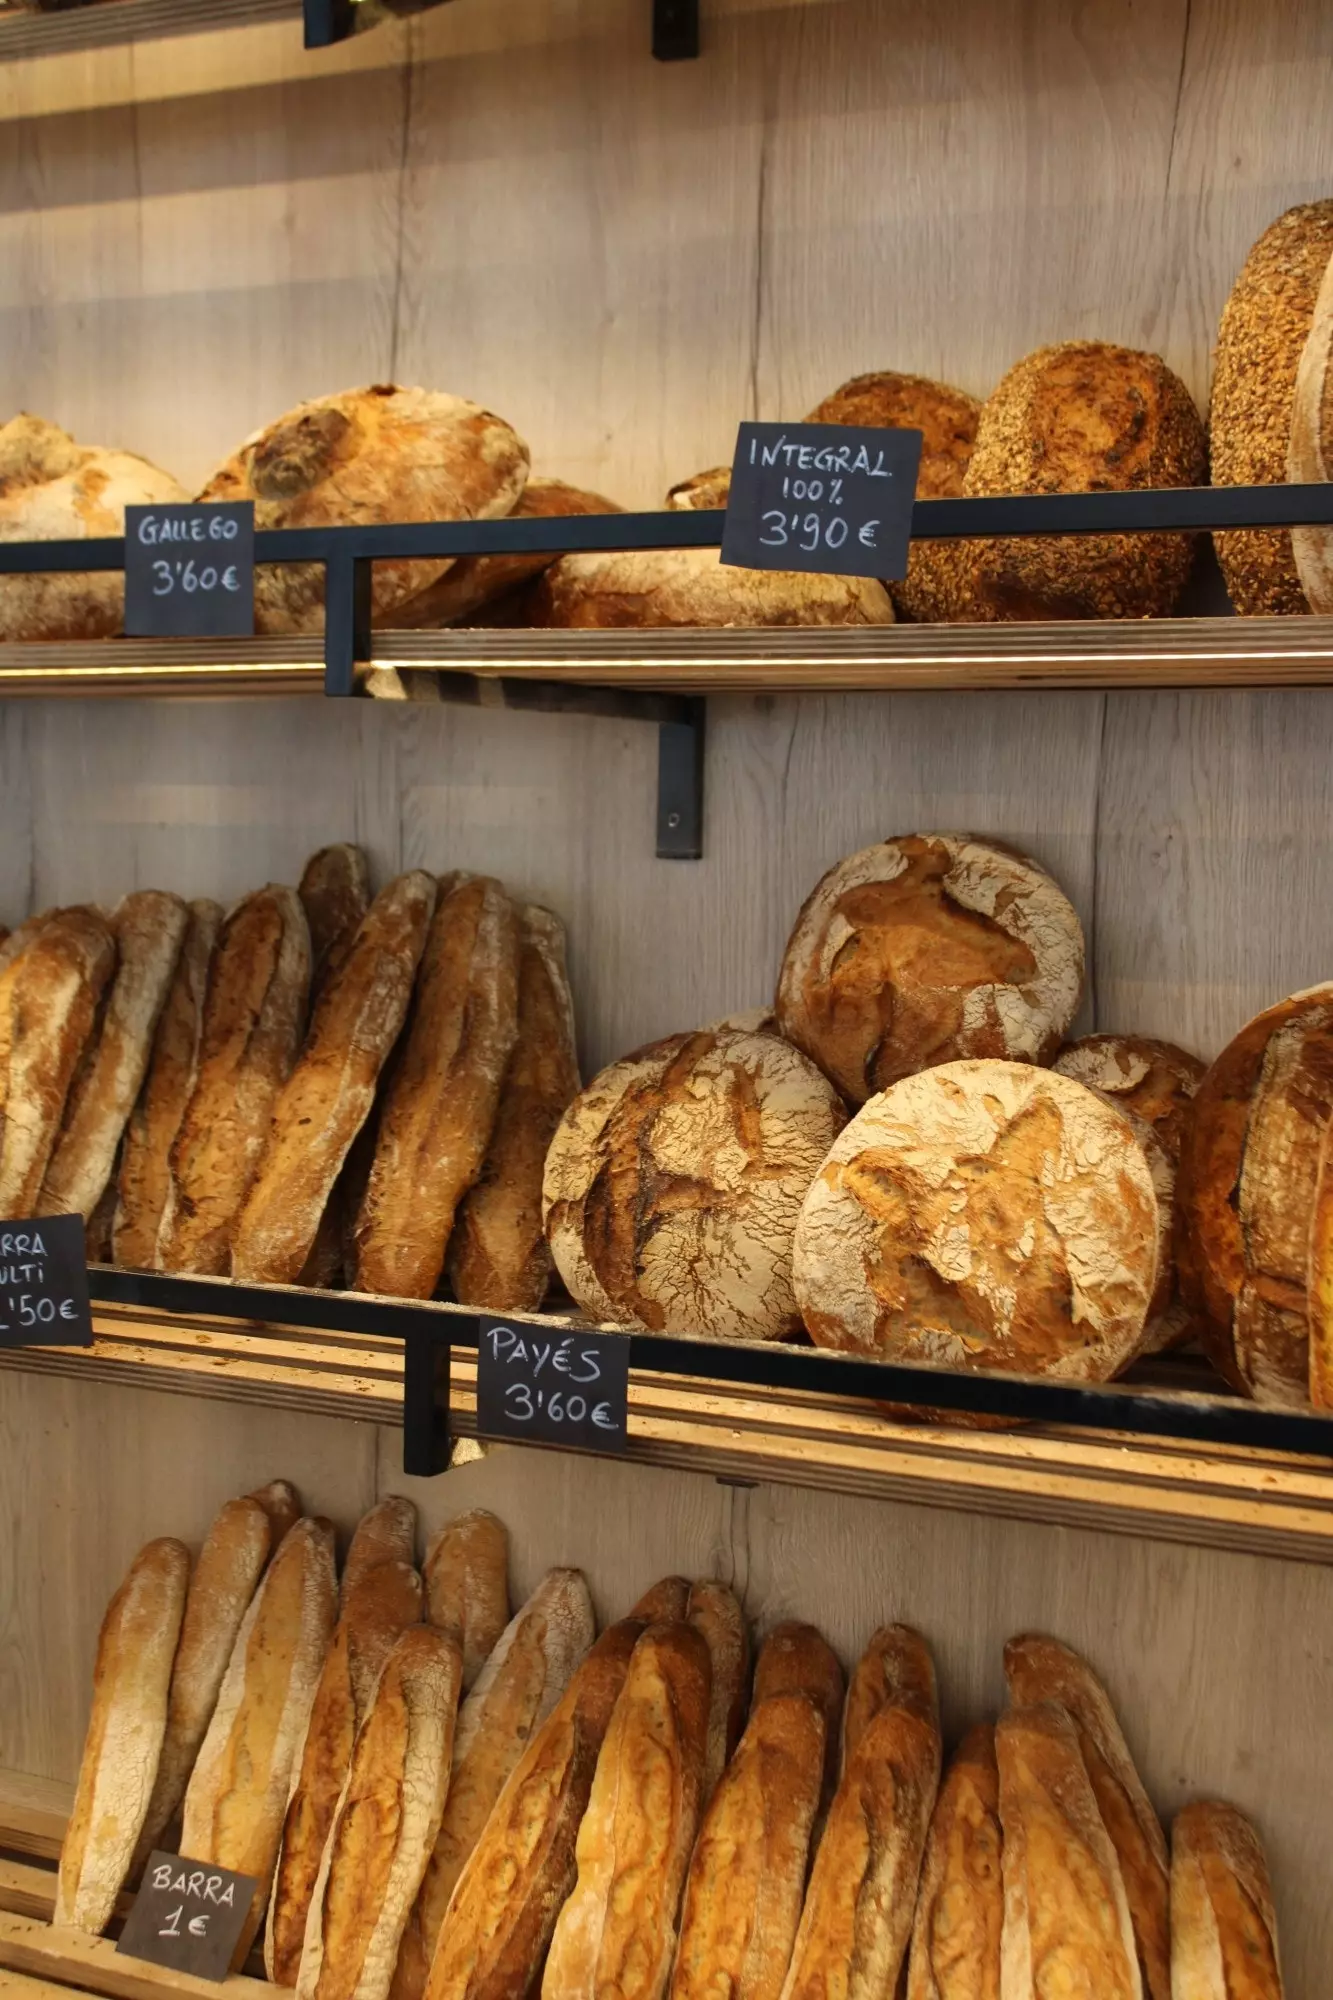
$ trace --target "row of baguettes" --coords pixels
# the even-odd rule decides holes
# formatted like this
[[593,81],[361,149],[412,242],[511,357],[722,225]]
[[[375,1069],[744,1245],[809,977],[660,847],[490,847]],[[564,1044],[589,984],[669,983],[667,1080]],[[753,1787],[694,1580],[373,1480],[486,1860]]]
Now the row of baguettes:
[[87,1744],[60,1870],[57,1920],[99,1931],[155,1846],[177,1838],[182,1853],[256,1878],[240,1958],[266,1916],[267,1974],[306,2000],[505,2000],[540,1989],[545,2000],[893,2000],[1052,2000],[1055,1993],[1127,2000],[1281,2000],[1272,1892],[1258,1835],[1232,1806],[1200,1801],[1177,1815],[1169,1849],[1105,1690],[1082,1658],[1053,1638],[1025,1634],[1005,1647],[1008,1711],[970,1731],[944,1766],[933,1661],[922,1636],[900,1624],[876,1631],[845,1688],[841,1664],[812,1625],[785,1622],[765,1636],[752,1669],[744,1614],[724,1585],[666,1577],[599,1637],[581,1573],[555,1569],[510,1619],[504,1528],[482,1511],[447,1523],[417,1574],[411,1503],[384,1500],[357,1527],[338,1584],[330,1525],[298,1518],[292,1490],[281,1482],[223,1509],[193,1571],[178,1541],[152,1542],[137,1558],[103,1623]]
[[0,1214],[10,1217],[79,1212],[89,1223],[90,1254],[124,1265],[276,1283],[333,1284],[404,1297],[431,1297],[444,1274],[462,1302],[514,1309],[539,1305],[551,1272],[539,1212],[546,1143],[579,1082],[561,923],[546,909],[515,907],[499,882],[484,876],[402,874],[372,898],[361,850],[340,844],[312,856],[297,890],[270,884],[230,909],[151,890],[130,894],[108,915],[86,905],[44,913],[0,943]]

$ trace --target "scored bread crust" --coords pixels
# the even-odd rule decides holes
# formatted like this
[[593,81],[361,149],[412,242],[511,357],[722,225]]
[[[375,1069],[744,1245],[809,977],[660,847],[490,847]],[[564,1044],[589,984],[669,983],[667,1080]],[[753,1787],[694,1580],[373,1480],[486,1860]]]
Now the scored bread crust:
[[[1320,288],[1333,248],[1333,198],[1292,207],[1270,225],[1251,248],[1223,311],[1217,337],[1209,420],[1212,484],[1280,484],[1286,482],[1298,370],[1313,321]],[[1243,615],[1302,614],[1309,609],[1296,566],[1290,530],[1237,529],[1213,534],[1214,545],[1232,604]]]
[[911,1941],[906,2000],[1001,2000],[1001,1946],[1004,1910],[997,1768],[993,1726],[979,1723],[967,1732],[950,1762],[939,1791],[926,1844]]
[[839,1773],[842,1718],[845,1686],[842,1668],[832,1648],[814,1626],[797,1621],[783,1621],[771,1629],[758,1649],[752,1691],[752,1713],[766,1698],[797,1693],[813,1703],[823,1719],[824,1768],[819,1805],[819,1826],[835,1791]]
[[170,1178],[169,1154],[197,1075],[205,998],[212,959],[223,916],[222,906],[206,898],[189,903],[186,927],[170,985],[156,1027],[143,1087],[125,1128],[112,1233],[113,1261],[132,1268],[152,1269]]
[[1116,1852],[1103,1823],[1083,1762],[1076,1726],[1062,1707],[1046,1703],[1007,1711],[996,1725],[1004,1900],[1001,1988],[1003,2000],[1036,2000],[1055,1992],[1096,1994],[1098,2000],[1144,2000],[1129,1909]]
[[[409,600],[395,614],[395,623],[406,629],[443,627],[468,619],[481,609],[540,575],[558,556],[548,551],[532,554],[499,554],[458,558],[452,562],[435,582]],[[622,513],[622,507],[603,496],[553,478],[530,477],[510,518],[558,518]]]
[[1150,1125],[1172,1161],[1177,1163],[1193,1099],[1207,1067],[1202,1060],[1174,1044],[1147,1037],[1099,1032],[1065,1044],[1051,1062],[1053,1070],[1095,1089]]
[[197,1075],[170,1152],[171,1179],[158,1236],[157,1267],[206,1275],[227,1275],[233,1234],[267,1139],[274,1100],[291,1070],[305,1022],[310,974],[309,932],[301,902],[292,889],[271,884],[237,903],[224,920],[213,960],[205,1003]]
[[[215,501],[254,501],[257,530],[498,518],[513,511],[528,473],[528,448],[505,421],[466,399],[416,388],[374,384],[306,402],[254,434],[214,472],[198,498]],[[318,631],[322,621],[324,578],[320,564],[284,564],[255,570],[255,630],[282,633]],[[447,570],[448,559],[393,560],[373,565],[372,614],[381,621]]]
[[883,585],[869,578],[810,572],[757,570],[722,564],[717,551],[705,547],[641,552],[565,555],[548,569],[534,588],[532,622],[541,626],[584,629],[675,627],[876,626],[893,622],[893,606]]
[[833,1086],[801,1052],[772,1036],[703,1031],[666,1039],[603,1071],[569,1107],[548,1150],[543,1187],[545,1225],[557,1268],[572,1297],[596,1319],[651,1330],[744,1339],[782,1339],[800,1326],[790,1276],[792,1234],[800,1201],[846,1114]]
[[889,1624],[876,1629],[864,1648],[848,1681],[840,1740],[840,1769],[844,1772],[876,1716],[887,1706],[920,1704],[922,1677],[922,1641],[913,1628],[900,1624]]
[[1106,1690],[1086,1662],[1071,1649],[1046,1635],[1028,1634],[1012,1638],[1004,1648],[1004,1665],[1011,1703],[1018,1709],[1053,1701],[1069,1715],[1077,1732],[1080,1750],[1101,1818],[1117,1854],[1134,1933],[1141,1979],[1148,2000],[1170,2000],[1169,1867],[1167,1848],[1161,1825],[1144,1789]]
[[[1288,478],[1296,483],[1318,483],[1333,480],[1333,240],[1297,372],[1287,463]],[[1333,527],[1307,525],[1291,529],[1293,556],[1301,587],[1312,613],[1333,614]]]
[[167,1719],[169,1681],[184,1607],[189,1569],[189,1552],[181,1542],[165,1537],[141,1548],[107,1609],[99,1635],[92,1706],[73,1805],[61,1851],[53,1922],[99,1933],[105,1929],[127,1875],[151,1796]]
[[826,873],[803,904],[784,953],[774,1004],[780,1032],[822,1068],[853,1105],[925,1066],[968,1057],[1044,1062],[1054,1052],[1078,1008],[1083,986],[1084,940],[1077,914],[1053,878],[1035,860],[995,841],[952,832],[893,837],[844,858]]
[[363,850],[353,843],[336,843],[317,850],[305,864],[297,890],[307,917],[311,943],[311,1001],[312,1013],[328,980],[341,969],[371,902],[369,867]]
[[505,1630],[510,1616],[508,1588],[508,1535],[504,1524],[486,1509],[471,1509],[445,1523],[428,1546],[423,1571],[428,1621],[456,1637],[463,1652],[463,1690],[471,1689]]
[[79,1213],[88,1221],[111,1180],[118,1146],[143,1084],[158,1022],[169,990],[189,922],[186,903],[173,893],[148,890],[127,894],[111,914],[110,925],[116,946],[116,967],[104,995],[97,1028],[69,1092],[58,1137],[49,1161],[39,1199],[39,1212],[50,1215]]
[[691,1585],[685,1617],[703,1635],[710,1654],[710,1698],[701,1803],[706,1807],[740,1736],[745,1719],[749,1689],[750,1649],[744,1614],[733,1592],[718,1582],[702,1580]]
[[274,1103],[265,1147],[233,1236],[231,1268],[234,1277],[254,1283],[296,1283],[304,1269],[347,1153],[371,1110],[381,1072],[402,1029],[437,896],[434,877],[419,871],[397,877],[377,895],[340,964],[328,974],[303,1048]]
[[111,928],[98,911],[79,905],[46,914],[0,973],[0,1057],[5,1065],[0,1087],[0,1216],[17,1220],[32,1216],[59,1131],[68,1094],[96,1030],[100,1001],[115,967],[116,947]]
[[1283,2000],[1276,1922],[1268,1871],[1262,1845],[1253,1826],[1234,1808],[1222,1802],[1202,1801],[1183,1808],[1172,1824],[1171,1899],[1172,2000]]
[[1157,1279],[1160,1215],[1148,1162],[1125,1116],[1090,1090],[1055,1073],[1019,1063],[961,1062],[909,1076],[863,1108],[839,1137],[806,1196],[794,1240],[794,1281],[805,1324],[816,1343],[906,1362],[982,1371],[996,1369],[1099,1382],[1113,1377],[1139,1347]]
[[360,1729],[312,1895],[296,1991],[301,2000],[386,2000],[404,1926],[437,1833],[448,1787],[461,1673],[461,1653],[452,1637],[420,1623],[405,1630],[388,1655]]
[[388,1495],[377,1502],[360,1517],[349,1544],[343,1567],[340,1591],[345,1599],[371,1571],[383,1563],[394,1562],[415,1566],[417,1515],[415,1504],[404,1496]]

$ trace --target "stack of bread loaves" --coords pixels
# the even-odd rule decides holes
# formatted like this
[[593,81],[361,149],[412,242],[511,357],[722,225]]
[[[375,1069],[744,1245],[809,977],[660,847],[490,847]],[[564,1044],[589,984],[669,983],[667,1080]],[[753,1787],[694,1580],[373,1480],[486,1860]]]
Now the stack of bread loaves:
[[505,1529],[482,1511],[446,1523],[417,1572],[412,1504],[386,1498],[360,1521],[338,1581],[330,1523],[299,1518],[292,1489],[278,1483],[223,1508],[195,1564],[177,1540],[149,1543],[109,1606],[99,1643],[90,1724],[59,1875],[57,1922],[101,1932],[156,1845],[251,1876],[257,1884],[237,1959],[264,1928],[263,1969],[302,2000],[503,2000],[540,1991],[543,2000],[825,2000],[831,1992],[933,2000],[1241,2000],[1282,2000],[1276,1929],[1266,1863],[1255,1829],[1230,1805],[1198,1801],[1178,1813],[1169,1849],[1105,1689],[1081,1657],[1053,1638],[1024,1634],[1006,1646],[1007,1712],[970,1730],[944,1763],[935,1670],[926,1641],[905,1624],[875,1631],[850,1678],[813,1625],[782,1622],[764,1636],[751,1674],[749,1633],[738,1601],[722,1584],[665,1577],[597,1638],[588,1585],[576,1569],[553,1569],[510,1619]]

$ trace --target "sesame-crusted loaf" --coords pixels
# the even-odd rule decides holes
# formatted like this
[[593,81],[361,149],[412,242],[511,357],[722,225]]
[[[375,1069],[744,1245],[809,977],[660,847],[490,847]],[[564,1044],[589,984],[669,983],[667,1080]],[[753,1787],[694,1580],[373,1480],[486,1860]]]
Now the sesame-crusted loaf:
[[[1333,199],[1295,206],[1272,223],[1251,249],[1223,311],[1216,345],[1209,425],[1213,484],[1281,484],[1288,478],[1288,459],[1298,367],[1313,322],[1320,286],[1333,251]],[[1300,614],[1309,608],[1297,571],[1289,530],[1240,529],[1214,535],[1214,544],[1233,605],[1242,614]]]

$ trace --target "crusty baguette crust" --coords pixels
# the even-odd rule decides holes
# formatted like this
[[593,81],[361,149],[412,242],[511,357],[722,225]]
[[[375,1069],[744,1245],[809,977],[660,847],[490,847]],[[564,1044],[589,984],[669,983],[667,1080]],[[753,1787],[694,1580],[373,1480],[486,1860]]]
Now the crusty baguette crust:
[[374,1568],[386,1561],[415,1566],[417,1515],[415,1504],[404,1496],[389,1495],[381,1499],[362,1515],[352,1536],[344,1562],[341,1585],[344,1600]]
[[448,1786],[461,1674],[461,1653],[454,1639],[434,1628],[419,1624],[406,1629],[387,1658],[356,1743],[312,1897],[297,1985],[299,2000],[386,2000],[396,1960],[400,1937],[438,1831]]
[[73,1805],[61,1854],[53,1921],[98,1933],[104,1930],[126,1878],[149,1803],[166,1724],[171,1669],[184,1608],[189,1568],[189,1552],[179,1541],[164,1539],[149,1543],[137,1555],[105,1614],[98,1641],[92,1708]]
[[263,1154],[234,1233],[231,1268],[235,1278],[260,1283],[296,1283],[306,1264],[349,1148],[370,1113],[381,1071],[401,1032],[435,902],[435,879],[419,871],[396,878],[374,900],[339,966],[328,973],[303,1050],[276,1098]]
[[820,1826],[836,1788],[839,1771],[845,1684],[842,1668],[832,1648],[814,1626],[796,1621],[785,1621],[772,1628],[757,1651],[752,1694],[752,1708],[757,1708],[761,1701],[780,1695],[800,1693],[813,1702],[824,1719],[824,1771],[820,1801]]
[[923,1716],[933,1713],[933,1694],[926,1700],[922,1641],[912,1628],[893,1623],[876,1629],[859,1657],[848,1684],[842,1724],[841,1761],[844,1770],[876,1715],[888,1704],[915,1707]]
[[699,1581],[692,1585],[686,1607],[686,1620],[702,1633],[710,1654],[710,1696],[707,1740],[702,1785],[701,1808],[706,1807],[742,1732],[748,1703],[750,1659],[749,1637],[740,1603],[726,1586],[713,1581]]
[[428,1622],[454,1635],[463,1651],[463,1687],[470,1690],[505,1630],[509,1618],[507,1530],[496,1516],[483,1509],[472,1509],[446,1522],[428,1546],[423,1572]]
[[276,1095],[290,1072],[306,1017],[310,970],[309,931],[298,896],[288,888],[272,885],[248,896],[230,912],[222,925],[206,998],[198,1074],[170,1152],[171,1179],[159,1233],[157,1261],[162,1270],[226,1275],[235,1225],[261,1158]]
[[258,1930],[267,1903],[291,1783],[319,1676],[334,1626],[337,1600],[333,1527],[325,1520],[305,1517],[292,1528],[277,1551],[243,1621],[184,1801],[181,1851],[194,1860],[218,1864],[254,1878],[258,1887],[232,1963],[242,1963]]
[[940,1788],[925,1851],[912,1938],[906,2000],[1001,2000],[1001,1950],[1004,1908],[997,1766],[992,1725],[981,1723],[967,1733],[949,1765]]
[[197,1074],[206,989],[223,913],[220,904],[202,898],[188,905],[188,921],[173,976],[156,1028],[143,1087],[126,1126],[118,1176],[117,1203],[112,1232],[113,1261],[129,1268],[151,1269],[155,1263],[158,1233],[170,1183],[169,1155]]
[[686,1615],[692,1585],[688,1579],[674,1575],[660,1579],[646,1590],[626,1614],[628,1618],[639,1621],[646,1625],[683,1620]]
[[341,969],[371,902],[369,869],[363,849],[351,843],[338,843],[320,849],[307,860],[297,890],[307,917],[311,942],[311,1007],[317,1006],[326,984]]
[[302,1515],[299,1497],[290,1482],[276,1478],[248,1496],[257,1501],[269,1517],[272,1531],[271,1553],[274,1553]]
[[5,1064],[0,1088],[0,1215],[11,1220],[32,1215],[57,1137],[69,1091],[95,1031],[102,994],[115,968],[116,946],[107,920],[94,909],[77,906],[46,914],[0,976],[0,1052]]
[[1275,1915],[1265,1855],[1255,1829],[1238,1811],[1225,1803],[1204,1801],[1187,1806],[1173,1821],[1171,1885],[1172,2000],[1284,2000]]
[[295,1785],[287,1805],[265,1932],[264,1959],[268,1977],[281,1987],[297,1985],[309,1913],[324,1850],[351,1762],[356,1733],[366,1717],[379,1674],[402,1633],[421,1618],[422,1590],[418,1573],[406,1562],[388,1559],[363,1572],[343,1593],[343,1608],[316,1688],[299,1760]]

